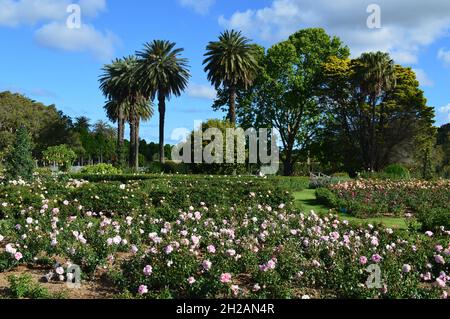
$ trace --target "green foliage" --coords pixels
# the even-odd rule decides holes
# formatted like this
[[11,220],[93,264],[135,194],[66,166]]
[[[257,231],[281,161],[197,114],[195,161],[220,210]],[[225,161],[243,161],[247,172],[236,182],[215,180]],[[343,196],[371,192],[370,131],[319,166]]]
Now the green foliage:
[[24,126],[20,126],[17,131],[15,140],[12,149],[6,157],[5,162],[6,174],[7,178],[12,179],[22,178],[28,180],[32,179],[33,171],[35,165],[34,161],[32,157],[32,150],[31,141],[27,130]]
[[450,229],[450,209],[445,207],[432,207],[432,208],[428,205],[424,204],[419,210],[417,214],[417,219],[421,224],[423,229],[428,230],[436,230],[441,227],[445,227],[445,229]]
[[81,174],[92,175],[117,175],[122,174],[122,170],[113,166],[112,164],[98,164],[96,165],[92,165],[83,167],[81,171]]
[[[433,237],[426,237],[412,229],[405,231],[389,230],[379,226],[359,226],[343,222],[333,215],[300,214],[290,205],[291,195],[279,185],[287,186],[300,181],[276,177],[264,178],[208,176],[161,176],[141,175],[140,180],[127,182],[89,182],[59,177],[38,178],[30,184],[0,184],[0,203],[6,203],[6,213],[0,221],[0,232],[24,256],[19,261],[9,252],[0,253],[0,267],[2,271],[21,264],[32,266],[52,264],[50,255],[81,266],[83,276],[92,277],[100,270],[105,271],[120,295],[127,298],[297,298],[313,293],[313,298],[438,298],[443,290],[422,280],[419,275],[429,272],[434,282],[443,272],[448,273],[448,235],[442,229],[435,229]],[[35,285],[30,278],[17,277],[11,280],[11,295],[15,298],[56,298]],[[363,255],[369,259],[376,253],[381,254],[382,280],[387,289],[369,289],[364,285],[369,275],[359,260]],[[444,263],[436,261],[436,248],[442,245]],[[332,198],[328,190],[317,190],[318,198]],[[231,283],[220,282],[223,273],[231,273]],[[139,294],[138,289],[142,284],[148,287],[148,294]],[[57,242],[52,243],[54,227],[58,229]],[[406,263],[410,268],[409,273],[402,270]],[[425,195],[417,197],[417,202],[422,202]],[[374,192],[371,187],[363,196]],[[29,228],[30,222],[40,226]],[[398,189],[398,184],[387,187]],[[215,245],[215,251],[206,248]],[[427,188],[429,184],[425,182],[421,186]],[[113,178],[99,175],[96,178]]]
[[[368,180],[358,180],[332,185],[327,187],[335,194],[337,200],[332,207],[341,209],[354,216],[365,218],[365,217],[382,216],[396,216],[403,217],[409,213],[421,215],[421,219],[428,218],[427,214],[435,209],[439,212],[442,210],[450,211],[450,185],[448,181],[444,180],[434,181],[412,180],[401,180],[372,179]],[[436,216],[430,216],[433,220]],[[428,225],[433,224],[427,222]]]
[[327,188],[319,188],[317,189],[316,190],[316,198],[318,203],[322,205],[324,205],[328,207],[335,207],[337,202],[337,200],[336,196],[332,191]]
[[349,51],[338,38],[327,35],[323,29],[313,28],[298,31],[287,40],[277,44],[268,49],[262,60],[260,73],[251,89],[247,91],[246,104],[241,106],[240,120],[244,127],[272,127],[277,129],[280,133],[284,148],[281,158],[284,165],[284,175],[292,175],[294,163],[298,162],[301,157],[305,157],[312,141],[311,137],[317,133],[321,118],[325,113],[320,108],[319,97],[324,79],[321,67],[332,56],[346,59],[349,55]]
[[346,179],[350,179],[350,177],[348,173],[344,172],[335,172],[337,173],[333,173],[331,177]]
[[309,184],[309,188],[313,189],[322,188],[328,187],[328,186],[337,184],[351,179],[347,176],[343,176],[341,177],[320,177],[311,179]]
[[55,164],[60,167],[64,171],[68,171],[72,165],[77,156],[71,148],[66,145],[61,145],[57,146],[53,146],[48,148],[43,154],[43,160],[51,164]]
[[63,144],[72,144],[77,142],[77,138],[70,129],[71,121],[68,117],[58,111],[54,105],[47,106],[41,103],[39,103],[20,94],[16,94],[9,92],[0,92],[0,120],[2,124],[0,128],[0,151],[4,151],[9,146],[13,144],[16,130],[21,126],[25,126],[30,135],[33,145],[33,157],[40,159],[43,151],[49,146]]
[[[206,59],[203,62],[209,79],[216,89],[221,89],[220,93],[228,96],[224,98],[229,106],[228,119],[231,123],[235,124],[236,120],[236,112],[235,107],[237,92],[239,88],[247,89],[252,84],[256,77],[259,68],[258,57],[258,47],[250,44],[250,40],[243,36],[242,33],[234,30],[228,31],[228,30],[220,34],[219,40],[208,44],[205,55]],[[224,104],[224,102],[218,104]]]
[[384,173],[390,178],[393,179],[407,179],[411,178],[409,170],[404,166],[400,164],[393,164],[388,166],[384,169]]
[[29,298],[30,299],[51,299],[52,297],[51,293],[48,290],[37,283],[35,283],[33,279],[30,275],[26,274],[19,276],[9,276],[8,278],[9,286],[9,290],[12,298],[19,299]]
[[310,178],[308,177],[302,176],[288,177],[276,176],[272,176],[274,177],[269,177],[269,180],[275,183],[277,183],[277,185],[283,189],[288,190],[292,192],[297,191],[301,191],[309,188]]
[[[431,139],[434,144],[434,109],[426,105],[426,99],[414,72],[412,69],[396,65],[392,73],[392,62],[389,57],[379,54],[379,63],[371,61],[375,56],[365,55],[366,59],[339,59],[335,57],[331,58],[322,66],[325,79],[322,94],[328,108],[329,115],[324,123],[323,129],[317,136],[315,154],[325,163],[331,162],[340,163],[339,167],[353,174],[361,170],[377,171],[390,164],[398,162],[406,158],[414,159],[421,168],[430,160],[429,144]],[[391,85],[394,77],[396,85]],[[379,90],[373,86],[376,82]]]
[[[236,129],[235,125],[228,121],[214,120],[209,120],[201,124],[201,128],[191,134],[188,138],[188,145],[190,149],[186,147],[186,151],[190,151],[191,159],[192,164],[189,165],[192,172],[196,174],[226,175],[243,174],[246,172],[247,168],[245,163],[238,163],[238,138],[234,137],[234,163],[226,163],[227,137],[227,130],[232,129]],[[209,151],[214,161],[213,163],[195,163],[195,149],[196,145],[195,140],[195,134],[202,134],[204,137],[205,132],[210,129],[219,130],[223,138],[218,140],[222,142],[222,149],[218,150],[213,143],[216,142],[219,137],[213,135],[210,140],[202,139],[202,152],[204,152],[208,146],[213,145],[215,147]],[[248,154],[244,154],[244,161],[248,163]],[[218,159],[218,163],[214,158],[217,154],[221,155]],[[185,149],[183,147],[183,158]]]
[[137,68],[135,73],[138,79],[146,79],[143,81],[136,81],[139,85],[139,91],[146,97],[153,99],[158,96],[158,108],[160,115],[160,128],[159,145],[160,143],[159,160],[161,163],[165,163],[164,140],[164,132],[166,105],[166,100],[172,96],[179,96],[186,89],[190,75],[188,64],[188,59],[181,57],[181,53],[185,50],[181,48],[176,48],[176,43],[160,40],[155,40],[150,43],[144,44],[144,49],[136,53],[138,60]]

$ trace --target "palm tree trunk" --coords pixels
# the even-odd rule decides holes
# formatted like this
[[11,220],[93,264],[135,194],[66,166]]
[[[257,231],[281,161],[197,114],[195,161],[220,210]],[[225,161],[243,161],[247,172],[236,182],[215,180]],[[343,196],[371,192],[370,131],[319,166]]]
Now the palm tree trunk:
[[123,166],[123,150],[124,142],[125,124],[123,108],[121,107],[119,111],[118,122],[118,131],[117,152],[117,161],[119,166]]
[[164,135],[165,115],[166,108],[165,103],[165,98],[163,94],[160,94],[158,98],[159,100],[159,111],[160,115],[159,132],[159,155],[160,163],[165,163],[164,144]]
[[376,130],[376,98],[373,98],[372,109],[371,119],[370,134],[370,153],[369,151],[370,159],[370,168],[372,172],[375,171],[376,157],[376,151],[375,147],[376,143],[376,138],[375,134]]
[[136,173],[139,169],[139,137],[140,119],[138,115],[135,120],[135,128],[134,132],[135,134],[134,141],[135,139],[134,150],[134,167],[136,171]]
[[135,136],[136,136],[135,132],[136,126],[135,128],[135,123],[134,119],[130,119],[130,139],[129,158],[129,167],[132,168],[135,166],[135,161],[134,157],[135,153],[134,152],[136,140],[135,142]]
[[230,91],[229,102],[229,118],[232,124],[235,124],[236,122],[236,109],[235,111],[236,105],[236,88],[233,86],[231,86],[229,90]]

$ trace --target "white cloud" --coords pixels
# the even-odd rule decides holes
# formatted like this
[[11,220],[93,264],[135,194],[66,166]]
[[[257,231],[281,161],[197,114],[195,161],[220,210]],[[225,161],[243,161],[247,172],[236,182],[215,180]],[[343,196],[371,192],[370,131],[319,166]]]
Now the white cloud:
[[431,80],[426,72],[422,69],[413,69],[413,70],[416,74],[417,79],[420,83],[421,86],[425,86],[430,87],[434,85],[434,84],[433,80]]
[[224,27],[240,29],[250,36],[259,38],[271,43],[282,40],[299,29],[309,27],[323,27],[331,34],[339,36],[352,49],[352,53],[356,56],[365,51],[386,51],[391,53],[398,63],[405,63],[414,64],[418,62],[418,54],[421,48],[431,44],[444,35],[450,28],[450,1],[444,0],[425,1],[421,0],[377,0],[376,2],[381,8],[382,29],[368,29],[367,20],[370,14],[366,12],[368,5],[375,2],[371,0],[342,0],[333,2],[328,0],[272,0],[272,5],[256,10],[238,11],[228,18],[221,16],[218,23]]
[[450,104],[447,104],[449,105],[440,108],[439,111],[444,114],[446,114],[449,121],[450,121]]
[[194,10],[196,12],[203,15],[208,13],[211,6],[215,4],[215,0],[178,0],[179,3],[184,7],[190,8]]
[[43,27],[36,31],[36,40],[41,46],[72,52],[89,52],[99,59],[103,60],[107,60],[111,59],[114,53],[114,47],[118,39],[110,32],[103,33],[97,30],[92,26],[84,23],[80,29],[70,29],[63,23],[54,22],[43,26]]
[[13,0],[0,0],[0,26],[15,27],[23,24],[32,25],[44,20],[45,21],[58,19],[62,19],[66,14],[66,9],[69,2],[67,1],[45,0],[21,0],[17,1]]
[[[99,59],[104,60],[109,59],[113,56],[115,44],[118,40],[111,32],[98,30],[91,24],[86,23],[85,21],[95,17],[101,12],[106,9],[106,0],[81,0],[77,1],[67,0],[0,0],[0,26],[9,27],[17,27],[23,25],[31,25],[42,24],[35,32],[35,38],[38,44],[45,47],[74,52],[89,52]],[[66,20],[71,15],[67,11],[69,4],[78,3],[81,8],[81,15],[82,27],[79,29],[71,29],[66,26]]]
[[79,0],[79,4],[81,8],[81,11],[82,15],[86,15],[90,17],[94,17],[98,15],[100,12],[105,10],[106,8],[106,0]]
[[450,66],[450,51],[447,51],[443,49],[440,49],[438,52],[438,58],[446,64]]
[[211,100],[216,98],[217,93],[215,89],[213,87],[206,85],[200,85],[196,84],[192,83],[194,84],[190,84],[187,90],[187,94],[191,97],[196,98],[207,99]]
[[[41,22],[45,22],[65,19],[68,14],[66,11],[69,5],[77,2],[69,0],[0,0],[0,26],[13,27],[24,25],[34,25]],[[106,0],[79,0],[79,4],[81,8],[81,13],[82,17],[93,17],[106,8]]]

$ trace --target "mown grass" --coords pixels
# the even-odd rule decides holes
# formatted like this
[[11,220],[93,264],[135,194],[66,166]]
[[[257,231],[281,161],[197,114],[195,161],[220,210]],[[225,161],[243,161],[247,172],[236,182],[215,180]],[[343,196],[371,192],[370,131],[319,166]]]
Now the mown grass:
[[[301,210],[305,213],[309,213],[311,211],[318,213],[326,213],[332,208],[319,204],[316,198],[314,189],[304,189],[306,190],[294,192],[294,197],[296,202],[297,208]],[[374,224],[382,224],[386,226],[386,227],[402,229],[407,229],[407,224],[403,218],[389,217],[385,217],[371,218],[363,219],[354,217],[347,214],[339,213],[341,218],[353,223],[360,224],[365,224],[369,223]]]

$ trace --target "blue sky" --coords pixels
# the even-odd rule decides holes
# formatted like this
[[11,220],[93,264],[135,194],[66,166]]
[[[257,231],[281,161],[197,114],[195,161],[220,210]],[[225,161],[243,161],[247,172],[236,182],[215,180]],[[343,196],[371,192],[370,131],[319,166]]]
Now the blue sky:
[[[192,129],[194,121],[223,116],[210,110],[215,91],[210,86],[203,71],[202,63],[204,50],[208,41],[216,39],[219,33],[226,28],[240,29],[256,42],[266,47],[286,38],[290,34],[303,27],[323,27],[331,34],[339,36],[349,45],[355,56],[365,51],[381,50],[390,52],[397,62],[412,67],[417,73],[430,105],[436,107],[437,125],[450,122],[450,1],[446,0],[401,0],[342,0],[333,2],[322,0],[134,0],[0,0],[0,38],[2,42],[0,53],[0,90],[10,90],[23,93],[36,100],[49,104],[53,103],[71,117],[85,115],[94,120],[105,119],[103,108],[104,99],[98,89],[98,78],[102,65],[113,58],[131,54],[140,49],[144,42],[154,39],[166,39],[176,42],[178,46],[185,48],[185,55],[190,61],[192,77],[190,87],[182,97],[172,99],[168,104],[166,131],[167,142],[171,142],[171,132],[176,128]],[[82,28],[69,30],[66,26],[67,7],[71,2],[81,5]],[[379,4],[381,11],[381,29],[369,29],[366,22],[368,15],[367,6],[375,2]],[[142,127],[142,137],[148,140],[158,141],[158,117],[156,113],[154,118]]]

